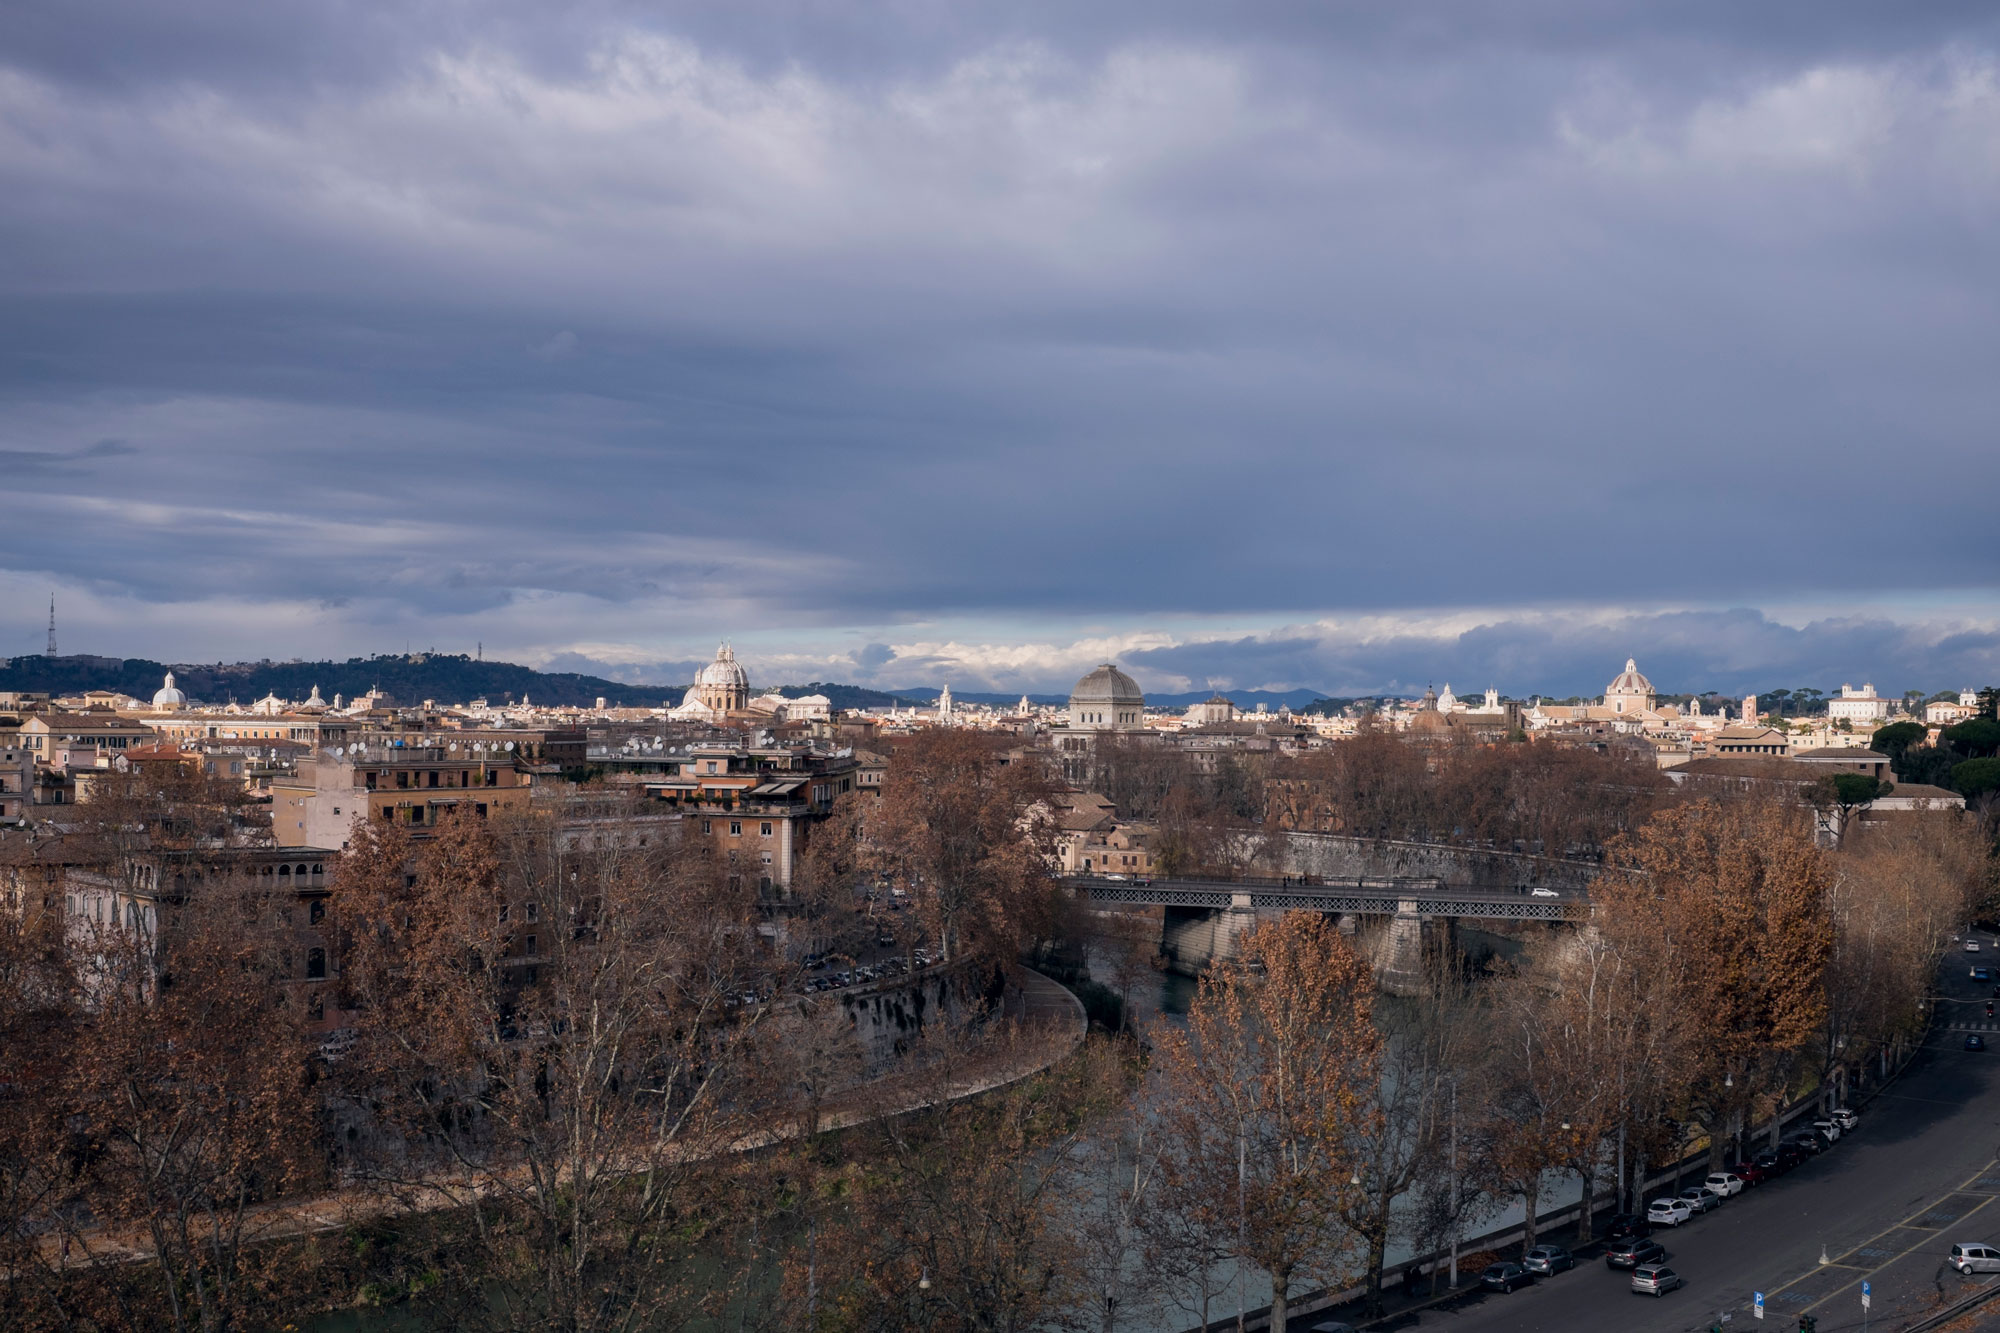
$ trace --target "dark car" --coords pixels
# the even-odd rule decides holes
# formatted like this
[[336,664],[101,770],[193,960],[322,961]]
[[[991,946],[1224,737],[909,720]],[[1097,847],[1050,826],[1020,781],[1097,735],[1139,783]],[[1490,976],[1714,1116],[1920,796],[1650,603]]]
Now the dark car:
[[1786,1170],[1794,1169],[1805,1161],[1811,1154],[1806,1150],[1789,1141],[1780,1145],[1778,1152],[1779,1160]]
[[1628,1214],[1619,1214],[1612,1217],[1607,1224],[1604,1234],[1606,1239],[1610,1241],[1650,1237],[1653,1233],[1653,1227],[1642,1215]]
[[1664,1260],[1666,1256],[1665,1250],[1658,1242],[1648,1238],[1632,1238],[1612,1244],[1605,1252],[1605,1260],[1607,1267],[1615,1269],[1636,1269],[1639,1265]]
[[1563,1247],[1552,1245],[1540,1245],[1526,1251],[1521,1264],[1531,1272],[1539,1276],[1550,1276],[1574,1267],[1576,1263],[1575,1257]]
[[1995,972],[1992,967],[1974,967],[1969,970],[1972,981],[1992,983],[1995,979]]
[[1761,1152],[1753,1162],[1754,1167],[1761,1172],[1767,1180],[1783,1174],[1795,1163],[1788,1161],[1780,1148]]
[[1965,1036],[1964,1049],[1970,1051],[1982,1051],[1987,1048],[1983,1036],[1976,1033],[1972,1033]]
[[1816,1155],[1824,1151],[1828,1145],[1824,1139],[1816,1133],[1800,1133],[1785,1141],[1803,1153],[1809,1155]]
[[1535,1277],[1527,1268],[1515,1263],[1496,1263],[1487,1267],[1480,1275],[1479,1284],[1483,1289],[1510,1293],[1520,1287],[1531,1285]]

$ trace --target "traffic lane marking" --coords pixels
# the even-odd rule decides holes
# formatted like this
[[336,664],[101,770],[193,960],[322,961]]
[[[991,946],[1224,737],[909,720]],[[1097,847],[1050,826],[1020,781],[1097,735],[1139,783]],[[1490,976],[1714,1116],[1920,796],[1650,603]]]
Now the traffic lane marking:
[[[1933,1311],[1958,1300],[1985,1285],[1979,1278],[1963,1278],[1944,1264],[1945,1246],[1934,1237],[1930,1244],[1914,1248],[1870,1274],[1866,1280],[1872,1285],[1872,1316],[1879,1321]],[[1812,1306],[1804,1307],[1818,1311],[1823,1321],[1833,1315],[1859,1322],[1862,1278],[1854,1277],[1823,1293]]]
[[[1960,1193],[1963,1184],[1983,1178],[1993,1173],[2000,1160],[1995,1160],[1982,1165],[1960,1186],[1946,1191],[1939,1197],[1923,1205],[1897,1222],[1863,1241],[1856,1249],[1867,1248],[1898,1230],[1911,1229],[1916,1220],[1935,1210],[1946,1200]],[[1813,1269],[1772,1289],[1766,1295],[1776,1295],[1804,1282],[1821,1271],[1820,1266],[1816,1265]],[[1935,1243],[1936,1231],[1927,1229],[1918,1244]],[[1986,1196],[1964,1216],[1992,1202],[1993,1196]],[[1914,1245],[1896,1255],[1897,1259],[1914,1249]],[[1886,1262],[1896,1262],[1894,1257]]]
[[[1944,1241],[1940,1230],[1928,1229],[1913,1243],[1889,1259],[1873,1268],[1861,1272],[1815,1298],[1814,1305],[1854,1289],[1858,1296],[1858,1284],[1900,1263],[1921,1250],[1932,1247],[1938,1248],[1933,1262],[1941,1265],[1951,1242]],[[1993,1202],[1993,1196],[1988,1196],[1955,1217],[1951,1225],[1958,1225]],[[1912,1227],[1903,1229],[1917,1230]]]

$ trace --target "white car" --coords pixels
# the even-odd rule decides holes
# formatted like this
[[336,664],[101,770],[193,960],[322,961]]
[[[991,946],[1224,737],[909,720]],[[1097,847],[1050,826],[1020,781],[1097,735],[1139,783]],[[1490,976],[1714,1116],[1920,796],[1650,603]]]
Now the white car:
[[1707,1189],[1724,1198],[1732,1197],[1740,1193],[1745,1187],[1745,1183],[1741,1177],[1727,1172],[1712,1173],[1705,1178],[1704,1185]]
[[1839,1124],[1844,1132],[1853,1130],[1858,1123],[1858,1114],[1849,1108],[1843,1106],[1835,1108],[1829,1113],[1829,1118]]
[[1556,891],[1543,887],[1536,887],[1530,890],[1530,896],[1538,898],[1548,898],[1552,899],[1560,896]]
[[1975,939],[1967,938],[1963,944],[1963,950],[1967,953],[1977,953],[1981,951],[1981,944]]
[[1812,1122],[1812,1128],[1824,1136],[1830,1142],[1838,1141],[1845,1127],[1836,1120],[1831,1118],[1825,1119],[1817,1119]]
[[1680,1226],[1693,1216],[1693,1206],[1685,1200],[1677,1198],[1662,1198],[1652,1202],[1648,1208],[1647,1221],[1654,1225]]

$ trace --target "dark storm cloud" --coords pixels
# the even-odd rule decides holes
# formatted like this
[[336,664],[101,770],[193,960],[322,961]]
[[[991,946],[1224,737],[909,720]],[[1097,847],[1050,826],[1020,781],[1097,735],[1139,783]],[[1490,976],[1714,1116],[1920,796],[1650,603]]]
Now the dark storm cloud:
[[1314,688],[1334,695],[1413,694],[1449,683],[1463,696],[1494,686],[1509,696],[1598,694],[1631,656],[1663,693],[1740,692],[1805,686],[1829,690],[1870,679],[1885,691],[1955,689],[2000,679],[2000,631],[1943,633],[1874,616],[1832,617],[1789,626],[1750,609],[1596,617],[1556,614],[1515,615],[1455,632],[1420,625],[1392,631],[1326,626],[1311,634],[1295,631],[1194,642],[1125,654],[1125,661],[1160,688],[1176,688],[1179,680],[1239,687]]
[[[899,644],[891,626],[924,619],[1240,615],[1251,625],[1306,614],[1475,606],[1825,603],[1919,589],[1969,589],[1993,617],[1996,381],[2000,86],[1991,6],[1845,4],[1091,5],[250,5],[17,5],[0,56],[0,411],[14,480],[93,539],[62,546],[0,535],[0,569],[29,593],[46,577],[235,629],[266,605],[337,607],[343,635],[458,617],[492,639],[599,662],[671,664],[715,631],[856,626],[882,641],[845,658],[862,677],[955,669],[955,650]],[[1532,671],[1595,682],[1614,638],[1526,615],[1456,636],[1333,650],[1317,635],[1159,648],[1161,672],[1355,687],[1427,676],[1423,652],[1532,688]],[[1666,666],[1725,681],[1920,651],[1973,662],[1992,649],[1892,620],[1814,621],[1810,634],[1723,617],[1646,620]],[[101,439],[144,442],[110,467]]]

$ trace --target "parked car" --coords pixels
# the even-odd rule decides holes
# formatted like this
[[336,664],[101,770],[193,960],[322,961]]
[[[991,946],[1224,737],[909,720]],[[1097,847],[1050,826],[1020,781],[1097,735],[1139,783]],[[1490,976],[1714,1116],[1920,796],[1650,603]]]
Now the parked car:
[[1708,1174],[1704,1182],[1704,1187],[1724,1200],[1742,1192],[1746,1185],[1745,1178],[1734,1172],[1726,1171]]
[[1852,1131],[1858,1123],[1858,1114],[1849,1108],[1843,1106],[1835,1108],[1829,1113],[1829,1117],[1839,1123],[1844,1131]]
[[1961,1274],[1969,1274],[1975,1272],[2000,1272],[2000,1249],[1984,1243],[1958,1243],[1951,1246],[1947,1262]]
[[1605,1260],[1607,1267],[1615,1269],[1635,1269],[1643,1264],[1664,1260],[1666,1253],[1664,1249],[1655,1239],[1640,1237],[1615,1243],[1606,1249]]
[[1510,1293],[1520,1287],[1531,1285],[1534,1279],[1533,1274],[1519,1263],[1495,1263],[1487,1267],[1480,1275],[1479,1284],[1483,1289]]
[[1604,1233],[1606,1240],[1615,1242],[1620,1240],[1649,1237],[1654,1229],[1644,1216],[1635,1214],[1616,1214],[1607,1222]]
[[1576,1267],[1575,1257],[1563,1247],[1551,1245],[1540,1245],[1526,1251],[1521,1265],[1538,1276],[1552,1276],[1556,1273]]
[[1779,1159],[1784,1169],[1788,1170],[1793,1169],[1804,1162],[1812,1154],[1794,1143],[1787,1142],[1780,1145],[1778,1151]]
[[1694,1214],[1693,1206],[1686,1200],[1677,1197],[1654,1200],[1649,1206],[1647,1220],[1656,1225],[1678,1226],[1689,1220]]
[[1536,887],[1530,890],[1530,896],[1540,898],[1556,898],[1560,896],[1556,891],[1543,887]]
[[1775,1173],[1753,1161],[1739,1164],[1733,1170],[1740,1178],[1746,1187],[1760,1185]]
[[1823,1152],[1830,1145],[1815,1132],[1802,1132],[1785,1141],[1803,1154],[1810,1156]]
[[1843,1132],[1843,1127],[1831,1118],[1813,1120],[1812,1125],[1814,1131],[1831,1142],[1837,1142]]
[[1980,1034],[1972,1033],[1966,1036],[1964,1043],[1964,1049],[1968,1051],[1982,1051],[1986,1049],[1986,1044],[1984,1039]]
[[1786,1160],[1782,1149],[1771,1149],[1760,1153],[1753,1163],[1754,1167],[1761,1172],[1767,1180],[1782,1175],[1789,1170],[1794,1163]]
[[1683,1189],[1677,1197],[1689,1204],[1693,1214],[1698,1216],[1719,1207],[1722,1201],[1722,1196],[1704,1186],[1696,1186]]
[[1312,1326],[1308,1333],[1357,1333],[1353,1325],[1343,1321],[1327,1321]]
[[1664,1264],[1653,1263],[1641,1265],[1634,1270],[1630,1288],[1636,1293],[1662,1297],[1666,1292],[1684,1285],[1684,1279]]

